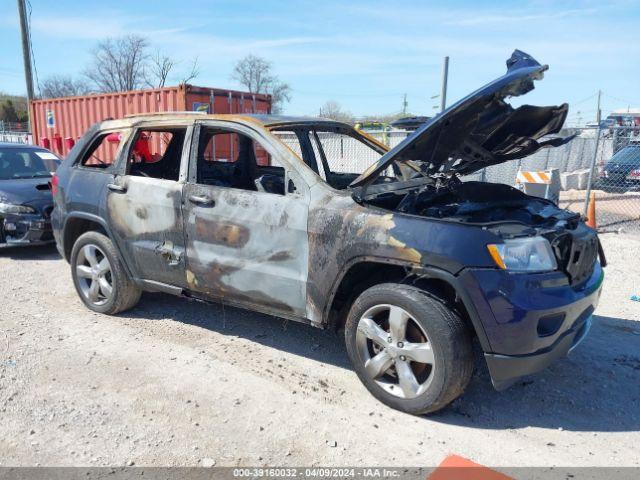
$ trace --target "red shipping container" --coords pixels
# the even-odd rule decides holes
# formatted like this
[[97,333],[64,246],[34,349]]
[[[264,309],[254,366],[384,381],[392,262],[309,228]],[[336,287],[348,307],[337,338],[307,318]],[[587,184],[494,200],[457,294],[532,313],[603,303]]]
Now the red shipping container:
[[[32,124],[33,144],[39,144],[45,138],[54,138],[58,135],[62,138],[79,138],[95,123],[109,118],[116,119],[135,114],[176,111],[202,111],[213,114],[237,114],[248,113],[266,114],[271,112],[271,96],[267,95],[212,88],[200,87],[183,84],[178,86],[143,90],[35,100],[30,105]],[[65,144],[59,154],[66,155],[69,149]]]

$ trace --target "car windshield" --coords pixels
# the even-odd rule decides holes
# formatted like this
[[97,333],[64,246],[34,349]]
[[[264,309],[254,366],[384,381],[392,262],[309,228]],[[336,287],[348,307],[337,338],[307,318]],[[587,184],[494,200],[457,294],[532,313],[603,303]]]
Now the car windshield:
[[611,159],[610,162],[621,165],[640,165],[640,146],[635,146],[631,147],[626,147],[617,152]]
[[60,159],[52,153],[46,150],[30,148],[10,147],[0,147],[0,180],[20,179],[31,178],[43,178],[50,177],[56,170],[60,163]]

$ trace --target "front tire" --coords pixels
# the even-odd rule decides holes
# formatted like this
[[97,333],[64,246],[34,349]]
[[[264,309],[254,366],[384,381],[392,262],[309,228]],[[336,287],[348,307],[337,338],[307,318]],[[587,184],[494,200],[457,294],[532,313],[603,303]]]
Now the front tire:
[[361,294],[352,305],[345,326],[345,336],[347,353],[358,376],[374,397],[392,408],[412,414],[432,413],[443,408],[462,393],[470,380],[474,366],[471,337],[469,330],[457,314],[442,301],[415,287],[398,284],[380,284],[368,289]]
[[96,312],[111,315],[130,309],[138,303],[141,295],[141,291],[130,278],[124,268],[118,252],[109,238],[99,232],[91,231],[83,234],[76,241],[72,249],[70,261],[73,281],[77,292],[84,304],[90,309]]

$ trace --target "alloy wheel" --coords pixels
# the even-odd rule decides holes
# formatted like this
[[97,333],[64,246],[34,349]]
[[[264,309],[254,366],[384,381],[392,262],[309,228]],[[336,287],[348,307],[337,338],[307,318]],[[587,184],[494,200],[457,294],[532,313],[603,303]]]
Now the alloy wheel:
[[93,244],[87,244],[81,248],[78,253],[75,265],[77,280],[83,295],[88,301],[95,305],[103,305],[109,301],[113,294],[113,282],[111,266],[107,257],[99,247]]
[[397,397],[407,399],[416,398],[427,389],[433,377],[435,361],[432,345],[423,329],[407,311],[397,305],[381,304],[368,309],[359,320],[356,335],[356,345],[366,373],[386,392]]

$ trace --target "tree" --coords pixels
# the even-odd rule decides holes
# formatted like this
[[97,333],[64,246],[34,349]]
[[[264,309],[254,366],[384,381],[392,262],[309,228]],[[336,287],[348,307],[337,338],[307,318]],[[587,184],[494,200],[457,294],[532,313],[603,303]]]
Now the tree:
[[53,98],[71,96],[84,95],[91,92],[91,90],[87,82],[80,79],[74,80],[71,76],[61,75],[54,75],[45,79],[41,84],[41,94],[43,98]]
[[159,50],[156,50],[155,54],[149,61],[148,76],[146,80],[147,85],[154,87],[164,87],[168,76],[176,63],[169,57],[161,54]]
[[319,115],[322,117],[342,122],[349,123],[354,123],[354,117],[351,112],[342,109],[341,105],[335,101],[327,101],[320,109]]
[[[149,59],[147,68],[146,83],[149,87],[164,87],[171,72],[177,64],[171,57],[162,54],[158,51],[156,51],[155,55]],[[191,68],[180,81],[181,84],[185,84],[197,77],[200,73],[197,56],[195,57],[191,64]]]
[[0,119],[9,122],[24,122],[28,120],[28,104],[26,96],[10,95],[0,92]]
[[281,81],[276,75],[272,73],[272,66],[270,62],[263,58],[250,54],[238,61],[234,68],[232,75],[233,79],[245,87],[250,93],[263,94],[268,94],[272,96],[272,113],[281,113],[285,102],[289,102],[291,98],[291,87],[286,83]]
[[148,41],[143,37],[131,34],[114,39],[109,38],[99,43],[93,53],[92,65],[85,72],[85,76],[94,83],[97,90],[101,92],[111,92],[133,90],[141,88],[145,83],[145,69],[149,60],[148,47]]
[[180,83],[185,84],[197,77],[200,73],[200,70],[198,64],[198,57],[195,57],[192,62],[190,71],[183,78]]
[[19,118],[15,106],[11,100],[7,100],[1,105],[0,112],[0,120],[7,122],[16,123],[14,122],[19,122]]

